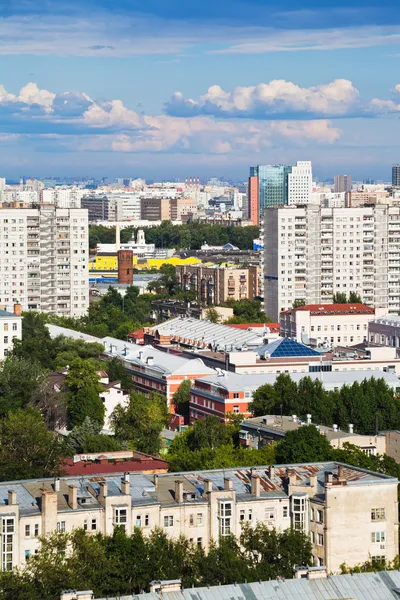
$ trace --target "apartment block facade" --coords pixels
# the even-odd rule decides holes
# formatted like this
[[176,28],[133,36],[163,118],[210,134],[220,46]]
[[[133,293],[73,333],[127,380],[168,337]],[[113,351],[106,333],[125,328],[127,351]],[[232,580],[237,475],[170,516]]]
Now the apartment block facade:
[[244,299],[254,299],[260,294],[259,283],[259,267],[255,266],[251,266],[246,268],[234,268],[215,266],[191,265],[184,265],[177,267],[176,272],[179,283],[182,289],[186,291],[192,289],[198,292],[200,301],[212,305],[217,305],[229,299],[239,300]]
[[129,534],[138,526],[146,536],[156,527],[161,527],[170,537],[186,536],[192,544],[207,549],[211,542],[230,535],[239,536],[245,523],[251,527],[260,522],[271,528],[283,530],[293,527],[310,535],[314,565],[327,567],[328,572],[338,572],[342,563],[352,566],[374,559],[392,561],[398,553],[398,520],[397,479],[384,475],[332,462],[307,464],[146,475],[142,473],[124,473],[91,477],[65,477],[54,480],[30,480],[0,484],[0,535],[1,541],[0,568],[7,571],[23,565],[40,547],[39,536],[56,532],[70,532],[75,528],[83,528],[89,535],[98,532],[111,535],[116,527],[124,527]]
[[400,207],[377,205],[373,207],[347,208],[323,208],[316,206],[297,208],[279,208],[267,210],[265,214],[264,231],[264,293],[265,311],[272,319],[277,320],[281,311],[291,309],[295,301],[302,301],[307,304],[331,304],[334,294],[340,292],[348,295],[352,291],[361,296],[362,302],[376,308],[386,308],[388,313],[398,313],[400,309]]
[[7,357],[12,350],[15,340],[22,339],[22,317],[20,313],[20,304],[14,306],[14,312],[8,312],[0,308],[0,361]]
[[80,316],[86,313],[89,302],[88,279],[88,215],[85,209],[59,209],[53,206],[43,207],[36,209],[0,209],[0,305],[4,311],[12,312],[15,304],[20,304],[23,311],[34,310],[69,316]]

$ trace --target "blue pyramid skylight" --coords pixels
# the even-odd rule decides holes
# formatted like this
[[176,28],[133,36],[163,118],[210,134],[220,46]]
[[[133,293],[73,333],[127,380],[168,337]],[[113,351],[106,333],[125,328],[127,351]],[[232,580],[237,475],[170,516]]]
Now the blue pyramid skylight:
[[263,346],[256,349],[256,352],[260,355],[267,353],[272,358],[304,357],[309,356],[316,356],[320,357],[320,353],[313,349],[290,338],[282,338],[269,344]]

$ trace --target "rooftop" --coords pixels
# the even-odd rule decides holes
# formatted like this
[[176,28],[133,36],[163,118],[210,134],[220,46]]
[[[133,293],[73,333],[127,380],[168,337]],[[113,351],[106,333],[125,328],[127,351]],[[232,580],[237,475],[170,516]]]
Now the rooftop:
[[261,356],[268,356],[270,358],[306,357],[311,356],[319,357],[321,356],[319,352],[291,338],[281,338],[254,350]]
[[351,304],[310,304],[290,309],[282,312],[281,314],[288,314],[293,311],[297,312],[302,311],[308,311],[313,315],[328,315],[361,314],[375,314],[375,309],[367,305],[360,303],[353,303]]
[[[257,475],[260,479],[260,498],[287,498],[287,483],[288,469],[295,478],[294,487],[299,485],[299,492],[303,492],[305,486],[310,486],[310,476],[316,475],[316,488],[311,495],[323,498],[325,487],[325,473],[332,473],[333,481],[346,481],[347,485],[398,484],[398,479],[387,475],[333,462],[287,465],[263,466],[248,468],[234,468],[176,473],[146,474],[139,472],[129,473],[130,486],[129,491],[132,506],[160,505],[165,506],[176,505],[175,492],[175,481],[183,481],[183,490],[191,495],[189,502],[206,503],[207,501],[203,496],[206,479],[211,481],[211,491],[224,491],[224,479],[229,478],[232,482],[232,489],[236,492],[237,502],[245,502],[254,498],[251,492],[251,475]],[[125,470],[123,472],[74,475],[59,478],[59,491],[55,491],[55,479],[24,480],[0,483],[0,506],[8,506],[8,490],[15,491],[21,516],[40,514],[41,499],[42,491],[57,492],[58,512],[67,512],[97,509],[101,508],[98,498],[102,482],[106,482],[108,486],[108,497],[117,497],[123,495],[122,486]],[[78,509],[71,508],[68,503],[69,486],[77,486]]]
[[22,318],[22,316],[15,313],[12,313],[5,310],[0,310],[0,318],[5,318],[9,319],[10,318]]
[[263,341],[263,334],[257,332],[237,330],[231,327],[220,324],[216,324],[206,320],[201,320],[193,318],[178,317],[173,319],[152,327],[146,328],[145,333],[156,336],[167,337],[174,341],[186,344],[192,346],[204,347],[208,346],[216,350],[232,350],[259,346]]
[[139,471],[144,473],[167,472],[168,468],[168,463],[162,459],[136,451],[118,451],[114,452],[79,454],[68,460],[64,467],[65,473],[70,476],[75,475],[77,476],[99,474],[120,473],[122,469],[131,472]]
[[267,333],[279,333],[280,327],[280,323],[270,323],[262,324],[264,323],[246,324],[229,324],[228,322],[227,326],[233,328],[243,330],[261,329]]
[[[313,380],[320,380],[323,386],[329,388],[340,387],[346,384],[350,385],[356,382],[360,383],[366,379],[375,378],[383,379],[393,389],[400,387],[400,378],[395,374],[383,371],[365,370],[357,371],[337,371],[297,373],[290,373],[291,379],[297,383],[303,378],[308,377]],[[269,384],[273,385],[279,375],[278,373],[241,373],[222,371],[220,373],[210,376],[196,378],[196,381],[222,388],[229,392],[244,391],[253,391],[262,385]]]
[[399,326],[400,324],[400,316],[396,315],[392,315],[390,314],[382,317],[377,318],[370,322],[370,324],[375,324],[373,323],[379,324],[395,326]]
[[[339,575],[330,575],[325,578],[316,578],[284,579],[241,584],[201,587],[172,592],[164,591],[162,597],[172,600],[288,600],[341,600],[345,599],[362,600],[392,600],[399,597],[400,583],[400,571],[388,571]],[[160,600],[160,594],[154,592],[126,597],[117,597],[121,600]]]

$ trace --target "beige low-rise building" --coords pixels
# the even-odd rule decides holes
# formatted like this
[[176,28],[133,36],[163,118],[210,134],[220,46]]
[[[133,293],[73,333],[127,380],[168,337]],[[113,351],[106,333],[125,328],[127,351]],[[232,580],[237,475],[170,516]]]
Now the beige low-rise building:
[[7,570],[24,565],[27,559],[38,551],[40,544],[39,536],[82,528],[90,534],[98,533],[111,534],[119,525],[131,533],[138,526],[146,536],[157,526],[173,537],[186,536],[192,544],[207,549],[212,541],[232,534],[239,536],[245,524],[252,526],[260,522],[272,528],[283,530],[293,527],[306,533],[311,538],[313,560],[316,565],[325,565],[329,572],[338,572],[342,563],[352,566],[374,559],[393,561],[398,552],[398,523],[397,478],[331,462],[296,465],[289,465],[152,475],[145,475],[141,473],[102,475],[94,477],[65,477],[58,479],[19,481],[0,484],[0,536],[1,540],[0,569]]
[[217,305],[222,303],[230,299],[234,300],[253,299],[259,296],[259,275],[260,269],[256,266],[251,266],[244,268],[216,266],[196,265],[184,265],[177,267],[176,272],[179,284],[184,291],[195,290],[198,294],[200,301],[210,304]]

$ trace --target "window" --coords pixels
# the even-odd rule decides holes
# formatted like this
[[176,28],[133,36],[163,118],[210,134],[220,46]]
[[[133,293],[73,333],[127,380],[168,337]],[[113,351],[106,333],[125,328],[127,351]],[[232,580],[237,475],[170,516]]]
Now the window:
[[385,563],[386,561],[386,556],[384,555],[379,555],[377,556],[372,556],[371,559],[372,564],[376,566],[377,565],[381,565]]
[[17,323],[13,323],[13,331],[17,331]]
[[57,522],[57,532],[60,533],[64,533],[65,531],[65,525],[66,525],[65,521],[60,521],[62,522]]
[[84,521],[83,527],[84,531],[87,531],[88,529],[88,521],[86,518]]
[[288,517],[288,506],[283,506],[283,516],[284,518]]
[[202,526],[203,524],[203,514],[201,513],[197,513],[197,526]]
[[318,533],[318,544],[319,546],[323,546],[324,544],[324,538],[323,534]]
[[31,550],[25,550],[25,560],[29,560],[31,552],[29,551]]
[[30,525],[25,525],[25,537],[30,537]]
[[97,530],[97,521],[96,519],[92,519],[91,524],[91,530],[93,531]]
[[238,405],[234,405],[233,409],[233,413],[235,414],[239,414],[240,412],[239,406]]
[[381,543],[385,542],[385,532],[381,531],[382,532],[375,532],[371,533],[371,541],[374,543]]
[[171,515],[167,516],[164,516],[164,527],[173,527],[174,523],[174,517]]
[[146,528],[147,527],[149,526],[150,518],[149,520],[149,516],[147,513],[145,516],[145,520],[144,520]]
[[219,527],[220,536],[228,536],[231,532],[231,528],[232,506],[232,502],[221,502],[219,505],[219,513],[220,529]]
[[248,512],[248,520],[251,521],[252,519],[253,514],[252,509],[249,509]]
[[371,510],[371,521],[381,521],[385,520],[385,509],[383,508],[374,508],[372,509]]
[[197,546],[200,550],[202,547],[202,538],[200,537],[198,538],[197,539]]
[[324,567],[324,563],[323,558],[319,557],[318,558],[318,566],[322,567],[323,565]]
[[39,536],[39,524],[35,524],[34,527],[34,536],[37,537]]
[[315,534],[312,530],[311,532],[311,540],[312,544],[315,544]]
[[317,522],[319,523],[323,523],[323,511],[321,510],[317,510]]
[[241,521],[241,522],[245,520],[245,510],[240,510],[239,520]]
[[239,397],[239,393],[234,393],[233,396],[234,399],[238,399]]
[[123,526],[125,529],[125,526],[127,522],[127,508],[120,508],[118,507],[114,509],[114,526]]
[[8,331],[8,323],[5,323],[4,326],[4,331]]
[[273,520],[275,517],[275,513],[273,508],[266,508],[265,511],[265,519],[268,520]]
[[190,527],[194,526],[194,515],[192,514],[190,514],[189,519],[189,526],[192,526]]
[[310,521],[314,522],[313,521],[315,520],[315,512],[313,508],[311,508],[310,513]]
[[4,344],[8,344],[8,336],[4,336]]
[[141,515],[137,515],[136,518],[136,527],[141,527],[142,525],[142,517]]

